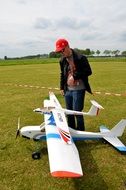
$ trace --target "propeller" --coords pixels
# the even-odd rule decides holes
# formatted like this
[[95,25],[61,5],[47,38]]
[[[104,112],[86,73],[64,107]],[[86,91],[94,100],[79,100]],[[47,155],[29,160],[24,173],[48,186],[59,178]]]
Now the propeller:
[[19,135],[20,137],[20,118],[18,118],[18,126],[16,134],[16,139]]

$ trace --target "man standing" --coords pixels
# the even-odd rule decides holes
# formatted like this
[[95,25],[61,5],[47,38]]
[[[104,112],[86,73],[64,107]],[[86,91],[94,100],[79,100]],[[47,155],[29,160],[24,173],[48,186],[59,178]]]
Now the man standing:
[[[60,62],[60,67],[61,71],[60,78],[60,86],[61,94],[65,96],[65,98],[66,108],[72,110],[78,111],[82,111],[84,107],[85,91],[87,91],[92,94],[90,86],[88,82],[88,76],[92,74],[91,68],[86,57],[83,55],[81,55],[70,48],[68,41],[65,39],[58,39],[56,42],[56,52],[60,52],[62,55]],[[85,130],[84,119],[82,115],[75,115],[77,116],[72,115],[68,115],[67,117],[68,121],[68,126],[74,129],[81,130],[81,131]]]

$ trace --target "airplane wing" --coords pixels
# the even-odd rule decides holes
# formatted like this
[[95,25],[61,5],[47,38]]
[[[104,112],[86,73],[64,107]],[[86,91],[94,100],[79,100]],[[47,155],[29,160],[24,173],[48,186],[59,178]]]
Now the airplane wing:
[[[53,110],[53,115],[52,113],[48,114],[44,114],[45,124],[46,135],[48,151],[49,159],[50,171],[52,176],[57,177],[79,177],[83,176],[79,155],[78,151],[70,136],[69,131],[66,131],[66,125],[67,124],[62,121],[64,117],[61,111],[60,115],[59,112]],[[50,100],[49,100],[44,101],[44,107],[47,107],[49,104],[50,106]],[[62,128],[60,124],[62,124],[62,126],[65,126],[65,128]],[[63,132],[62,134],[62,132],[59,130],[63,130]],[[63,135],[67,138],[65,138],[61,135]],[[65,130],[65,135],[63,134]],[[68,134],[68,137],[65,136],[67,136]]]
[[83,112],[71,110],[65,109],[61,107],[55,107],[58,109],[64,111],[65,114],[76,115],[84,115],[93,116],[97,116],[99,114],[99,110],[102,109],[104,109],[101,105],[94,100],[91,100],[92,105],[88,112]]
[[78,111],[70,110],[63,108],[62,107],[60,103],[53,92],[49,92],[50,103],[47,107],[43,108],[37,108],[33,110],[33,111],[37,112],[41,114],[43,114],[47,112],[51,112],[54,109],[56,109],[61,112],[65,112],[63,113],[70,115],[68,114],[73,115],[83,115],[94,116],[98,115],[100,109],[105,109],[102,106],[95,101],[93,100],[91,100],[92,105],[89,111],[87,112],[82,112]]
[[53,115],[55,120],[56,125],[62,140],[66,143],[71,144],[72,144],[72,138],[70,134],[67,122],[65,116],[64,112],[54,109],[55,110],[52,110]]
[[[50,102],[52,106],[53,104],[53,106],[58,108],[62,108],[58,100],[54,94],[53,92],[49,92]],[[48,106],[49,106],[49,105],[48,104]]]

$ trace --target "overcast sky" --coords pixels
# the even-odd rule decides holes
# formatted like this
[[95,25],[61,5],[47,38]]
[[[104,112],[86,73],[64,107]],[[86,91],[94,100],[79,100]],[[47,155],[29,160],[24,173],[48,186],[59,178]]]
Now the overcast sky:
[[126,0],[0,0],[0,56],[2,59],[5,55],[8,57],[12,57],[30,55],[48,53],[55,49],[55,41],[59,38],[66,38],[69,42],[71,47],[74,48],[84,49],[89,48],[94,51],[98,49],[98,50],[102,51],[106,49],[123,51],[126,50]]

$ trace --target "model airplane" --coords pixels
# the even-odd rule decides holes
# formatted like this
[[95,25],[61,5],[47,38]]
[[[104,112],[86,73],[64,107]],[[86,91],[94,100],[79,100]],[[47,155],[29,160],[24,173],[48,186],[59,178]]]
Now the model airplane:
[[[91,101],[92,105],[89,112],[81,112],[69,110],[62,108],[58,100],[55,95],[51,92],[49,95],[49,100],[44,100],[44,108],[38,108],[33,111],[44,114],[44,118],[45,122],[38,126],[26,126],[20,129],[20,121],[18,121],[18,127],[16,137],[19,135],[26,138],[30,139],[39,140],[37,141],[45,140],[47,141],[47,145],[49,158],[50,170],[52,176],[57,177],[79,177],[83,176],[82,167],[81,169],[81,164],[78,151],[74,143],[75,140],[85,140],[104,139],[112,145],[117,149],[122,152],[126,152],[126,146],[117,138],[122,136],[124,130],[126,125],[126,119],[122,119],[115,127],[110,130],[103,126],[100,127],[100,132],[96,133],[83,131],[78,131],[73,129],[68,126],[65,114],[81,114],[86,115],[93,116],[98,114],[99,109],[103,109],[104,108],[95,101]],[[34,152],[32,155],[33,158],[36,159],[40,158],[40,152]]]

